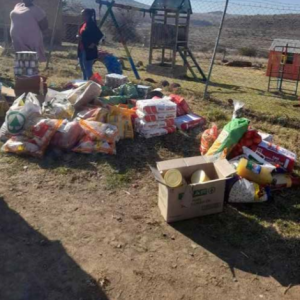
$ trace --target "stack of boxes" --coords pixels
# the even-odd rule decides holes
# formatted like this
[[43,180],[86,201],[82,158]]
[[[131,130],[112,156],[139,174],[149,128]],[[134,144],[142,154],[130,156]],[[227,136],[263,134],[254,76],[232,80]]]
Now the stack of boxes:
[[138,117],[135,121],[135,125],[136,131],[144,137],[149,138],[168,134],[176,132],[175,120],[177,111],[177,105],[169,100],[169,98],[164,98],[162,99],[141,100],[137,102],[137,115]]
[[15,76],[29,76],[38,75],[38,60],[37,53],[35,52],[24,51],[22,52],[16,52],[15,65],[14,70]]
[[115,74],[107,74],[105,78],[105,85],[108,87],[113,88],[111,89],[117,88],[127,83],[128,83],[128,77],[123,75]]

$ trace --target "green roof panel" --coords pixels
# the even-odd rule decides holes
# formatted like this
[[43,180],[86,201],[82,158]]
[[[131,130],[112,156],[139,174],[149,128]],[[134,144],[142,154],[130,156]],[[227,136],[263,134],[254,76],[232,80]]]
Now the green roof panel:
[[152,5],[150,10],[175,10],[184,13],[192,13],[192,9],[190,0],[155,0],[153,4]]

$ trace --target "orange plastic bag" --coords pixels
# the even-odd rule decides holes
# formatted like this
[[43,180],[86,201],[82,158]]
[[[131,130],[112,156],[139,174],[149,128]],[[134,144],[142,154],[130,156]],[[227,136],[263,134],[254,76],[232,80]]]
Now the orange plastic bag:
[[205,155],[214,143],[218,137],[218,129],[216,124],[213,124],[211,128],[204,131],[203,135],[202,133],[201,142],[200,151],[201,155]]

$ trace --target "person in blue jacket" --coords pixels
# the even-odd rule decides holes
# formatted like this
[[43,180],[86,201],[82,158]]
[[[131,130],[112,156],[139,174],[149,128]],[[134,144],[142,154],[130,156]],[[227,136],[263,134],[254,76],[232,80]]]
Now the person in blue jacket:
[[78,51],[78,57],[84,80],[88,80],[92,77],[93,73],[93,66],[94,62],[98,57],[98,47],[99,43],[103,37],[103,33],[100,30],[97,25],[96,18],[96,13],[94,9],[84,9],[82,12],[82,18],[84,23],[80,26],[79,33],[78,38],[79,36]]

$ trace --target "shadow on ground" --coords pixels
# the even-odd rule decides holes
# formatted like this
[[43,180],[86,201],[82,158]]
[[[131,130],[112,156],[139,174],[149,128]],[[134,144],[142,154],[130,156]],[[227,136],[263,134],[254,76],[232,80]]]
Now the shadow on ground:
[[11,300],[65,300],[69,299],[96,300],[109,300],[93,278],[83,271],[69,255],[59,241],[51,241],[31,227],[19,214],[8,207],[4,199],[0,197],[0,260],[1,264],[0,275],[0,299]]
[[[235,278],[235,268],[256,275],[267,277],[272,277],[276,280],[283,286],[294,286],[300,284],[300,264],[299,260],[300,250],[300,240],[296,238],[283,237],[278,231],[281,226],[285,227],[285,232],[288,231],[288,226],[293,222],[299,222],[300,216],[300,212],[297,208],[299,200],[296,192],[291,198],[285,198],[275,203],[268,203],[260,205],[226,206],[225,213],[218,215],[210,216],[198,219],[176,223],[172,226],[178,231],[189,238],[194,242],[215,255],[228,264]],[[265,221],[271,222],[265,227],[261,225]]]
[[113,156],[101,154],[89,155],[82,155],[70,152],[64,153],[61,151],[50,149],[47,154],[42,160],[34,159],[30,159],[32,162],[37,163],[42,169],[54,169],[64,167],[77,170],[96,171],[98,166],[105,164],[109,164],[114,169],[121,173],[125,173],[131,171],[140,171],[148,169],[149,164],[153,166],[159,161],[169,159],[176,157],[184,157],[199,156],[199,140],[198,135],[203,130],[199,127],[192,130],[188,133],[179,132],[169,135],[150,139],[138,138],[134,140],[123,140],[118,143],[117,148],[117,155]]

